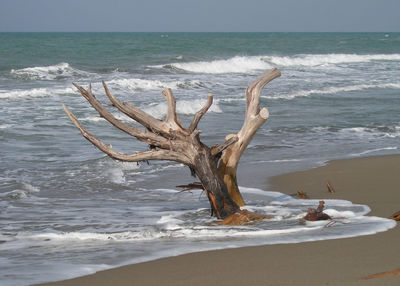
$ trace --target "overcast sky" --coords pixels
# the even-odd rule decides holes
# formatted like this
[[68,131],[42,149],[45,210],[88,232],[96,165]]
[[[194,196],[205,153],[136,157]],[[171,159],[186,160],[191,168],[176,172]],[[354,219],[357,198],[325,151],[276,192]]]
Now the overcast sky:
[[0,32],[27,31],[91,31],[98,32],[105,31],[142,32],[156,31],[163,32],[180,31],[187,32],[222,32],[227,31],[248,32],[297,32],[334,31],[345,32],[349,31],[374,32],[400,32],[400,0],[249,0],[0,0]]

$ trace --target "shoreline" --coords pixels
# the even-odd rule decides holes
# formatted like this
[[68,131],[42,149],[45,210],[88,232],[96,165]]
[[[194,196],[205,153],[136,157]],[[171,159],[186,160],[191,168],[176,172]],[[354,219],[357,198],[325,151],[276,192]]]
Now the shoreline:
[[[400,275],[393,274],[386,277],[367,280],[360,280],[364,277],[383,272],[396,270],[400,268],[399,258],[400,248],[398,241],[400,234],[400,227],[396,226],[392,229],[379,234],[350,238],[289,244],[248,247],[200,252],[171,257],[100,271],[94,274],[58,282],[41,284],[59,286],[76,285],[162,285],[258,285],[400,285]],[[367,215],[387,217],[400,210],[400,155],[387,155],[330,161],[324,166],[308,170],[276,176],[268,180],[268,190],[291,194],[301,190],[313,199],[342,199],[370,206],[371,212]],[[328,180],[337,192],[329,193],[326,187]]]

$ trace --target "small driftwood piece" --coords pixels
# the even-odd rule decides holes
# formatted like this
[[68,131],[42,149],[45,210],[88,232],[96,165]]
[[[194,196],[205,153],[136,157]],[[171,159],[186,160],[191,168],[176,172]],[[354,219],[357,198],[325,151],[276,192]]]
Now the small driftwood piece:
[[298,190],[296,195],[298,195],[296,196],[300,199],[309,199],[309,196],[301,190]]
[[335,193],[335,190],[329,181],[328,181],[326,185],[327,187],[329,192],[331,193]]
[[317,208],[318,209],[308,208],[307,215],[302,219],[309,221],[329,220],[333,219],[330,216],[323,212],[325,202],[323,201],[319,201],[319,204]]
[[362,278],[362,280],[368,280],[372,279],[385,277],[387,276],[400,275],[400,269],[396,269],[396,270],[384,272],[371,275],[370,275],[366,277]]
[[396,221],[400,221],[400,211],[399,211],[395,213],[388,219],[391,219]]

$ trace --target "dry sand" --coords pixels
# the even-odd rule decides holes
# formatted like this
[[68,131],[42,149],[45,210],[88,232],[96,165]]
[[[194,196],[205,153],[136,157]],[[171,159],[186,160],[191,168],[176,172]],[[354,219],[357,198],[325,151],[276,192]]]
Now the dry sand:
[[[396,225],[394,229],[374,235],[343,239],[292,244],[252,247],[195,253],[137,264],[99,272],[91,275],[55,283],[43,284],[56,286],[73,285],[119,286],[130,285],[161,285],[168,286],[189,285],[193,286],[200,285],[294,285],[298,286],[307,285],[400,285],[400,275],[391,275],[381,278],[366,280],[361,279],[372,274],[400,269],[400,227]],[[326,166],[307,171],[279,176],[269,180],[269,189],[289,194],[295,193],[300,189],[312,198],[326,198],[345,199],[356,203],[369,205],[372,209],[370,215],[388,217],[395,212],[400,210],[400,155],[333,161]],[[332,194],[327,191],[326,184],[329,180],[337,193]]]

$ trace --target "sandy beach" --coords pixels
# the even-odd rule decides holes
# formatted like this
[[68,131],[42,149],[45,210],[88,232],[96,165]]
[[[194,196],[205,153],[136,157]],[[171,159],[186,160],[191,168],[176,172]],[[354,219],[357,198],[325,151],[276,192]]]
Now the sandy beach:
[[[194,253],[121,267],[74,279],[41,285],[63,286],[68,285],[119,285],[166,285],[294,285],[400,285],[400,275],[395,274],[366,280],[362,278],[375,274],[400,269],[400,227],[396,227],[380,234],[352,238],[293,244],[251,247]],[[313,199],[345,199],[356,203],[368,205],[371,209],[371,216],[388,217],[400,209],[400,155],[392,155],[333,161],[324,166],[310,170],[277,176],[268,180],[266,189],[291,194],[301,190]],[[326,185],[327,180],[331,183],[336,192],[332,193],[328,192]]]

